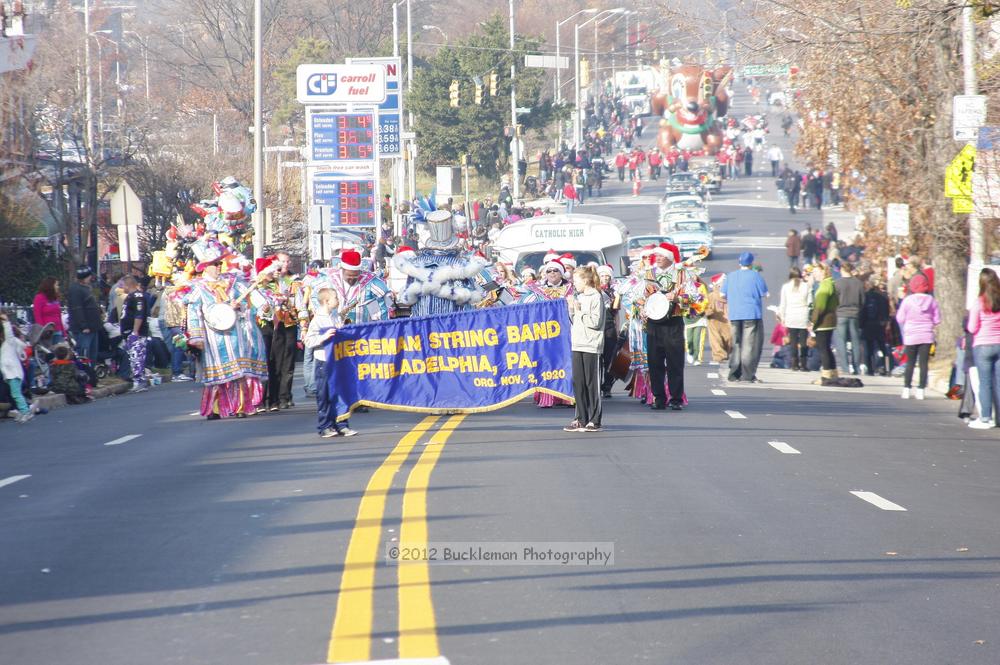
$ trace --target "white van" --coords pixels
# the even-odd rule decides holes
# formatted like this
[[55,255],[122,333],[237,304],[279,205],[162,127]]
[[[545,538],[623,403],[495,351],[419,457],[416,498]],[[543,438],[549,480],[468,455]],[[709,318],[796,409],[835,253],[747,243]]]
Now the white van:
[[547,215],[520,220],[503,228],[493,244],[499,260],[512,264],[517,275],[525,266],[539,270],[545,256],[549,251],[572,254],[580,266],[592,262],[611,265],[617,276],[621,276],[628,265],[627,247],[628,230],[619,219],[603,216],[576,213]]

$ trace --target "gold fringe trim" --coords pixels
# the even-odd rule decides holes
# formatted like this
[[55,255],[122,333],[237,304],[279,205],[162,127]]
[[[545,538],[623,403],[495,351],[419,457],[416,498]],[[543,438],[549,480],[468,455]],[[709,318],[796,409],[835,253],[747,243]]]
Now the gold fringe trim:
[[356,408],[363,406],[391,411],[430,414],[471,414],[491,412],[505,408],[537,392],[541,392],[567,401],[575,405],[575,398],[555,390],[539,387],[529,389],[515,396],[495,404],[481,407],[426,407],[406,406],[382,403],[369,400],[360,400],[349,407],[348,412],[337,417],[337,423],[348,419]]

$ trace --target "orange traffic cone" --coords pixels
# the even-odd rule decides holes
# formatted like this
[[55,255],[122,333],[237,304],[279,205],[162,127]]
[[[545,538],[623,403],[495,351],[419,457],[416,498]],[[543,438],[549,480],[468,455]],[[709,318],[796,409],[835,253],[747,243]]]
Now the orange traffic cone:
[[642,185],[641,181],[638,177],[633,180],[633,184],[632,188],[633,196],[639,196],[641,189]]

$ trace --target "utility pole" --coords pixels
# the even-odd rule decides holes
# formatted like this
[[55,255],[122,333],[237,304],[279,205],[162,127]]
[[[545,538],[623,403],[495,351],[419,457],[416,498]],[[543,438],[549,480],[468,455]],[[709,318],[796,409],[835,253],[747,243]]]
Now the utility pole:
[[511,67],[510,67],[512,141],[511,143],[512,161],[512,195],[515,202],[520,196],[519,169],[519,140],[517,129],[516,95],[515,90],[516,62],[515,49],[514,0],[509,0],[509,30]]
[[[973,7],[968,3],[962,10],[962,43],[964,90],[965,95],[978,95],[978,85],[976,71],[976,43],[975,26],[973,18]],[[969,286],[975,284],[978,277],[978,272],[985,263],[986,252],[983,220],[973,211],[968,218],[970,238],[970,271]]]
[[254,0],[254,45],[254,108],[253,112],[254,130],[253,150],[254,154],[254,173],[253,192],[257,207],[253,217],[253,255],[255,259],[263,256],[264,248],[264,225],[266,214],[264,195],[264,161],[263,112],[263,64],[262,60],[263,22],[262,0]]

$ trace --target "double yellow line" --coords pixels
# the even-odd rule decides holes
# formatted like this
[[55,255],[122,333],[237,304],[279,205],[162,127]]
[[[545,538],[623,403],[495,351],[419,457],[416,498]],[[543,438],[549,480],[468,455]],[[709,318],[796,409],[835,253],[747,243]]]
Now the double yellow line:
[[[371,477],[361,500],[346,556],[327,656],[327,663],[343,663],[369,660],[371,655],[375,573],[380,557],[379,547],[386,501],[393,479],[416,445],[439,420],[438,415],[425,418],[402,438]],[[428,564],[424,562],[396,566],[398,577],[398,646],[400,658],[433,658],[439,656],[434,609],[431,596]],[[427,492],[431,474],[449,438],[466,415],[453,415],[432,435],[409,475],[404,489],[400,543],[415,544],[427,543]]]

